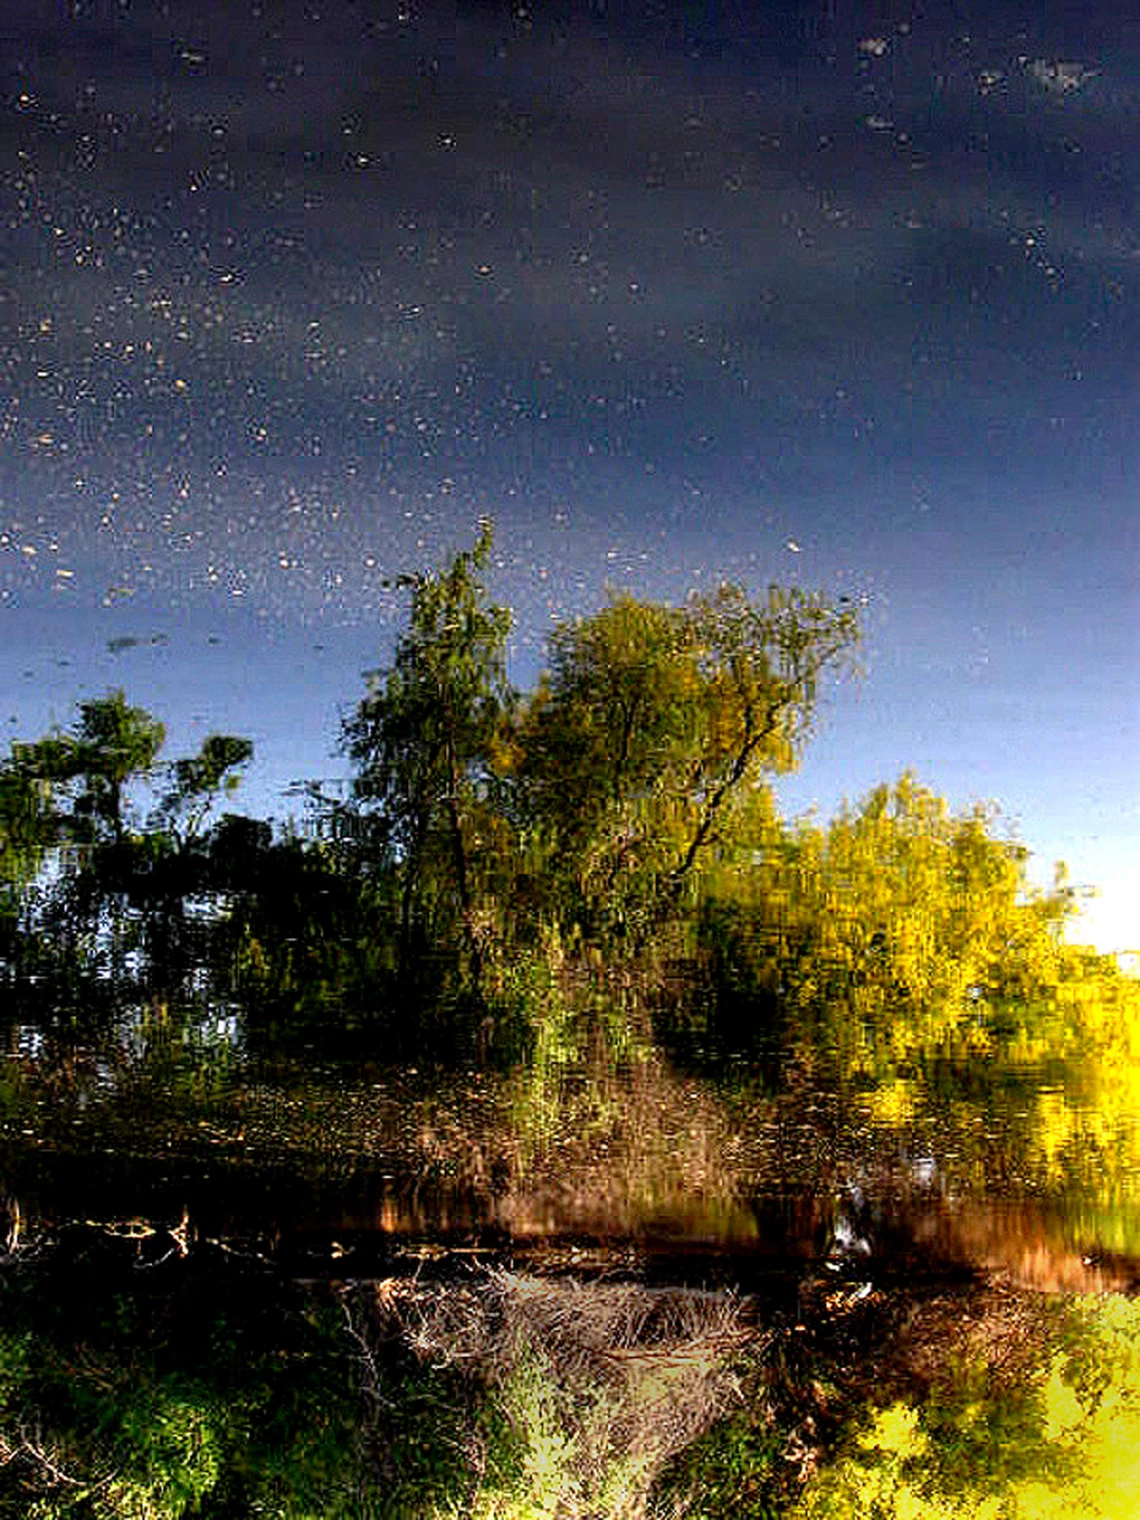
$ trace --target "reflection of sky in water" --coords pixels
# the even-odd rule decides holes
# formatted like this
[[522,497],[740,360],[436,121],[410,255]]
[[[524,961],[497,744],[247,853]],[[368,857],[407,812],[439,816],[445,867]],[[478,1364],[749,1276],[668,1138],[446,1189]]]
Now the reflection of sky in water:
[[910,766],[953,797],[1000,796],[1033,846],[1107,889],[1097,934],[1122,943],[1135,887],[1136,553],[1134,115],[1127,86],[1137,61],[1114,8],[989,6],[861,24],[846,11],[789,3],[755,14],[714,6],[664,20],[566,13],[362,12],[342,5],[263,16],[207,3],[183,21],[147,4],[105,19],[33,3],[10,24],[3,74],[5,288],[0,303],[0,594],[7,633],[0,676],[8,732],[25,736],[112,681],[159,710],[184,745],[219,722],[259,739],[260,768],[250,801],[275,809],[291,776],[329,773],[338,706],[353,703],[394,626],[382,578],[466,540],[479,513],[498,521],[497,592],[519,609],[518,670],[532,672],[549,619],[594,604],[606,580],[670,598],[715,576],[798,580],[868,597],[869,680],[839,697],[790,802],[832,804]]

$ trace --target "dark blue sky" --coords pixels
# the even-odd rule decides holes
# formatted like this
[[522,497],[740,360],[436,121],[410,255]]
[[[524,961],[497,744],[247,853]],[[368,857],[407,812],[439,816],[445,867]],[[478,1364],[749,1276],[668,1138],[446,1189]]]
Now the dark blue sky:
[[1138,940],[1140,801],[1135,778],[1140,642],[1138,494],[1140,31],[1116,4],[455,5],[26,3],[0,18],[0,720],[13,738],[70,722],[74,700],[117,684],[168,721],[172,755],[221,726],[256,738],[250,805],[282,815],[289,778],[333,774],[337,717],[362,693],[361,669],[383,662],[400,612],[381,581],[468,542],[481,513],[497,522],[496,591],[518,610],[516,674],[531,679],[550,619],[598,605],[607,581],[671,599],[717,579],[782,580],[866,598],[866,679],[831,696],[801,776],[780,789],[789,810],[857,795],[908,766],[956,801],[998,797],[1046,866],[1058,854],[1105,893],[1091,933],[1119,947]]

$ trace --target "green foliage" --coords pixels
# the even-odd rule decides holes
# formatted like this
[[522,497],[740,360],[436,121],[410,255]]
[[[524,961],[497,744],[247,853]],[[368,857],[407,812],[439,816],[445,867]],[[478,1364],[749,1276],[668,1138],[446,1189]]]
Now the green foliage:
[[55,733],[33,743],[16,743],[0,775],[0,882],[18,883],[21,892],[8,894],[13,913],[23,914],[25,934],[9,960],[25,972],[67,981],[102,976],[124,983],[129,958],[144,958],[151,982],[178,986],[202,952],[203,924],[191,924],[184,909],[188,899],[217,897],[199,830],[219,791],[231,792],[237,783],[236,769],[252,757],[251,742],[230,736],[210,735],[198,756],[169,766],[171,783],[146,823],[135,793],[155,780],[164,726],[117,691],[80,705],[77,721],[70,733]]
[[373,1513],[360,1499],[368,1484],[358,1437],[353,1369],[340,1315],[314,1301],[306,1303],[258,1273],[218,1263],[177,1258],[145,1266],[118,1243],[73,1235],[43,1261],[8,1263],[0,1289],[0,1517],[97,1517],[101,1520],[176,1520],[197,1515],[221,1517],[266,1513],[306,1520],[334,1520]]
[[764,1419],[762,1406],[748,1409],[721,1421],[678,1456],[658,1484],[657,1493],[663,1504],[679,1503],[686,1520],[776,1520],[785,1510],[783,1449],[786,1436],[774,1422]]
[[764,775],[791,769],[810,727],[821,677],[849,662],[859,635],[854,610],[803,593],[772,587],[765,602],[753,603],[739,586],[723,585],[716,594],[676,607],[619,597],[597,614],[557,628],[550,639],[551,666],[522,719],[519,737],[521,787],[528,815],[547,842],[546,868],[554,880],[563,913],[591,936],[631,935],[638,940],[679,901],[691,877],[729,833],[733,814]]
[[70,817],[72,837],[79,843],[121,842],[127,825],[124,813],[124,789],[131,779],[150,775],[165,738],[165,727],[143,709],[129,707],[121,690],[79,705],[79,718],[74,735],[42,742],[39,746],[21,747],[21,758],[50,782],[75,790]]
[[1028,886],[1026,849],[1003,835],[997,813],[980,805],[958,812],[907,773],[825,824],[780,819],[771,786],[797,759],[811,731],[822,681],[852,666],[859,636],[857,612],[846,600],[775,587],[756,599],[734,584],[676,606],[619,595],[594,614],[554,627],[547,671],[524,699],[506,679],[510,611],[490,601],[485,582],[493,540],[486,524],[470,550],[395,583],[410,593],[407,626],[341,734],[354,768],[351,797],[334,803],[313,786],[318,828],[307,836],[213,811],[237,786],[253,745],[237,735],[209,735],[197,754],[159,765],[163,726],[118,691],[82,704],[72,730],[14,746],[0,770],[0,957],[41,1023],[85,1006],[89,1022],[113,986],[178,998],[192,990],[241,1001],[250,1046],[329,1044],[411,1060],[539,1060],[566,1039],[573,1004],[574,1040],[599,1033],[612,1053],[645,1045],[649,1006],[670,1049],[715,1062],[729,1052],[775,1055],[789,1040],[827,1046],[853,1075],[936,1050],[1062,1052],[1080,1042],[1091,1023],[1132,1018],[1114,970],[1064,943],[1076,897],[1061,875],[1047,892]]
[[183,843],[196,837],[219,792],[232,796],[240,782],[238,768],[249,763],[253,756],[253,742],[236,736],[213,734],[205,738],[198,756],[176,760],[172,767],[172,785],[160,803],[160,819],[172,821],[180,816],[183,820],[181,838]]
[[398,642],[391,666],[370,676],[370,690],[344,729],[344,746],[356,766],[353,794],[373,825],[362,835],[400,882],[400,965],[409,966],[417,933],[439,944],[458,934],[465,951],[473,992],[480,997],[488,898],[493,894],[494,873],[483,836],[495,830],[489,804],[494,785],[494,748],[513,701],[505,670],[505,646],[511,623],[509,610],[489,603],[481,576],[492,551],[491,527],[485,523],[473,550],[456,555],[443,570],[399,579],[412,592],[408,628]]
[[424,1520],[446,1512],[464,1513],[471,1486],[471,1475],[463,1435],[470,1429],[473,1443],[491,1447],[495,1463],[504,1434],[492,1414],[479,1408],[471,1389],[453,1369],[423,1363],[400,1349],[392,1348],[384,1363],[384,1399],[378,1406],[368,1439],[376,1474],[376,1485],[383,1497],[376,1510],[388,1520]]
[[789,827],[761,809],[711,877],[700,911],[700,940],[715,986],[713,1021],[739,1030],[751,1005],[757,1015],[826,1038],[854,1068],[883,1059],[896,1063],[910,1054],[948,1050],[984,1053],[1021,1038],[1050,1018],[1075,959],[1062,934],[1075,903],[1061,875],[1050,892],[1030,887],[1026,873],[1028,850],[1000,834],[995,811],[978,805],[959,813],[908,773],[893,786],[881,786],[824,827],[805,820]]
[[1123,1520],[1134,1515],[1140,1484],[1137,1438],[1140,1428],[1140,1326],[1136,1304],[1110,1295],[1097,1299],[1078,1299],[1057,1314],[1069,1321],[1059,1340],[1023,1347],[1024,1361],[1013,1378],[978,1356],[963,1366],[945,1365],[924,1394],[901,1396],[863,1410],[850,1427],[835,1460],[821,1471],[789,1514],[799,1520],[907,1520],[920,1514],[938,1520],[1058,1520],[1071,1515]]
[[41,868],[46,850],[55,842],[58,832],[58,819],[52,804],[50,786],[17,762],[10,761],[0,769],[0,884],[8,891],[25,887],[33,881]]

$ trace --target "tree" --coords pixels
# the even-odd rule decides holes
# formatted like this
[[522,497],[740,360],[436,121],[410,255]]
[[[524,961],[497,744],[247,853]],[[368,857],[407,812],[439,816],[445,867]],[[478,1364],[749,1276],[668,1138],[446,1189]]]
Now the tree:
[[18,891],[32,882],[39,873],[46,852],[57,839],[59,821],[52,799],[50,787],[10,758],[0,769],[0,887],[7,891]]
[[[197,756],[176,760],[171,767],[172,784],[161,800],[158,816],[175,831],[181,844],[186,845],[196,839],[219,794],[233,795],[240,783],[238,768],[247,765],[253,758],[253,743],[248,739],[231,735],[211,734],[204,740]],[[181,827],[174,821],[181,818]]]
[[78,729],[70,745],[70,774],[59,779],[82,783],[71,812],[80,838],[85,835],[93,842],[123,843],[126,833],[124,813],[124,788],[131,779],[150,776],[165,739],[164,725],[143,709],[128,706],[122,689],[80,705]]
[[980,803],[955,812],[946,801],[906,772],[892,785],[879,786],[824,825],[809,817],[788,824],[758,816],[750,837],[734,828],[734,847],[709,875],[699,917],[702,957],[715,989],[705,1013],[726,1039],[762,1036],[764,1024],[796,1025],[854,1069],[884,1070],[917,1056],[954,1049],[993,1052],[1021,1041],[1022,1055],[1047,1029],[1058,1050],[1065,1045],[1061,1004],[1066,982],[1081,982],[1103,994],[1105,978],[1078,968],[1062,934],[1077,905],[1060,869],[1051,889],[1035,888],[1028,879],[1029,850],[1003,834],[997,809]]
[[843,982],[866,1020],[883,1024],[899,1046],[975,1033],[1011,1017],[1022,1020],[1032,1001],[1057,983],[1062,928],[1076,907],[1061,878],[1050,893],[1030,888],[1027,878],[1028,849],[998,833],[996,809],[978,803],[955,815],[946,802],[906,773],[892,786],[878,786],[856,809],[844,808],[828,829],[821,859],[815,977],[822,982],[829,970],[837,994]]
[[[122,950],[132,836],[125,813],[125,790],[130,780],[150,775],[165,737],[163,726],[143,709],[129,707],[121,689],[80,705],[78,722],[71,734],[53,733],[35,742],[13,744],[7,770],[25,813],[24,838],[34,817],[39,850],[25,856],[25,865],[39,868],[50,849],[62,867],[46,901],[44,920],[60,947],[68,946],[70,962],[82,941],[107,930],[116,953]],[[36,811],[28,815],[26,806],[34,798]]]
[[620,596],[594,615],[556,629],[550,640],[551,663],[520,725],[520,784],[530,812],[548,837],[548,856],[579,923],[590,931],[604,924],[637,935],[676,905],[703,860],[724,840],[732,812],[764,776],[793,768],[813,720],[822,675],[850,664],[859,637],[856,610],[842,601],[833,607],[822,596],[772,587],[764,601],[752,602],[742,587],[724,584],[715,594],[676,607]]
[[0,766],[0,959],[10,971],[19,965],[28,946],[24,930],[30,893],[49,851],[58,839],[59,821],[49,786],[28,772],[12,757]]
[[15,745],[0,778],[0,871],[26,888],[39,873],[49,853],[54,851],[58,867],[44,896],[43,920],[59,945],[110,947],[118,967],[127,948],[146,951],[153,973],[165,977],[185,969],[188,947],[185,900],[208,888],[209,857],[197,836],[219,792],[232,792],[240,779],[235,772],[253,756],[251,742],[233,735],[209,735],[196,756],[169,765],[170,782],[148,822],[127,802],[130,783],[152,781],[165,736],[164,726],[145,709],[129,706],[121,689],[81,704],[73,730]]
[[484,946],[479,910],[487,886],[481,827],[488,821],[488,801],[494,780],[493,750],[514,701],[506,676],[505,647],[511,624],[510,611],[489,601],[482,577],[492,549],[492,527],[484,522],[473,549],[458,554],[441,570],[400,577],[395,584],[412,592],[407,629],[398,641],[391,666],[369,674],[369,692],[343,727],[343,745],[356,766],[352,795],[370,820],[380,860],[397,871],[400,881],[400,972],[407,973],[415,932],[447,933],[447,920],[458,920],[472,991],[480,1000]]
[[[216,936],[223,907],[228,905],[229,893],[218,880],[217,853],[203,828],[219,795],[231,796],[241,782],[240,769],[253,758],[253,742],[239,736],[212,734],[205,738],[197,755],[175,760],[164,767],[169,780],[144,830],[132,834],[129,842],[119,848],[121,879],[132,909],[138,913],[150,980],[168,990],[182,981],[194,961],[206,955],[206,941]],[[194,918],[187,913],[187,902],[196,899],[204,912]]]

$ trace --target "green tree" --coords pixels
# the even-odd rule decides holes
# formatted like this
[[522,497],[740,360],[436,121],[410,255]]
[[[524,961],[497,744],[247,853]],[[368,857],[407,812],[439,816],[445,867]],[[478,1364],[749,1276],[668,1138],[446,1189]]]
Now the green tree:
[[[253,742],[235,735],[207,735],[197,755],[172,761],[165,768],[168,782],[146,824],[116,849],[122,884],[132,910],[139,916],[140,941],[146,956],[147,974],[153,988],[173,992],[196,961],[201,965],[213,959],[207,940],[222,938],[220,917],[233,901],[224,882],[218,879],[217,854],[205,825],[219,796],[232,796],[241,782],[240,769],[253,758]],[[186,909],[192,899],[201,910],[193,919]]]
[[10,761],[0,768],[0,883],[6,888],[19,888],[34,880],[42,865],[45,853],[57,837],[58,819],[52,804],[50,788]]
[[51,941],[70,965],[84,958],[93,966],[109,950],[112,969],[119,974],[127,949],[143,950],[150,961],[150,976],[164,982],[187,971],[188,943],[185,900],[211,892],[211,856],[200,836],[205,821],[219,793],[231,793],[239,781],[238,769],[253,756],[249,740],[226,735],[209,735],[197,756],[173,762],[168,768],[169,781],[148,821],[130,794],[133,783],[154,785],[165,735],[163,724],[143,709],[129,705],[121,689],[81,704],[73,730],[15,746],[0,776],[0,871],[26,896],[51,853],[57,868],[43,886],[38,916]]
[[145,1262],[131,1247],[91,1230],[71,1230],[58,1247],[6,1261],[0,1289],[0,1516],[6,1520],[51,1520],[83,1516],[109,1520],[177,1520],[187,1517],[269,1514],[307,1520],[364,1520],[380,1511],[382,1499],[372,1502],[353,1354],[358,1348],[345,1334],[343,1314],[318,1293],[302,1294],[266,1271],[250,1272],[207,1248],[183,1257],[168,1236],[165,1257]]
[[352,793],[368,824],[372,846],[382,867],[396,871],[400,887],[400,973],[408,973],[416,942],[439,941],[458,928],[470,991],[481,1001],[488,911],[493,894],[495,863],[487,846],[493,827],[491,800],[495,785],[494,755],[497,738],[514,705],[506,675],[505,647],[512,620],[508,610],[489,601],[483,579],[492,548],[492,526],[484,522],[473,549],[458,554],[440,570],[399,577],[396,584],[411,591],[408,627],[398,640],[391,665],[369,675],[369,691],[343,729],[344,746],[356,767]]
[[62,781],[79,784],[71,815],[77,839],[122,844],[128,831],[124,810],[124,792],[129,781],[150,777],[165,739],[164,725],[143,709],[128,706],[122,689],[80,705],[78,727],[68,747],[68,763]]
[[231,796],[238,788],[241,778],[239,770],[252,760],[254,751],[252,742],[245,738],[229,735],[211,734],[203,742],[198,755],[176,760],[171,767],[171,784],[161,800],[157,818],[168,825],[183,847],[199,837],[204,823],[220,794]]
[[928,1043],[961,1033],[976,1039],[1007,1019],[1014,1004],[1022,1009],[1057,982],[1061,931],[1074,902],[1060,879],[1051,893],[1031,889],[1027,879],[1028,849],[998,832],[996,811],[979,803],[955,814],[946,802],[907,773],[893,786],[879,786],[855,809],[845,808],[827,830],[820,864],[815,982],[847,998],[863,1017],[900,1045]]
[[1029,850],[1002,834],[998,810],[979,803],[958,811],[908,772],[892,785],[882,785],[823,825],[808,817],[789,824],[759,814],[746,834],[739,831],[708,879],[699,917],[702,946],[710,960],[720,1022],[744,1034],[749,1012],[816,1032],[857,1067],[954,1047],[988,1051],[1054,1023],[1073,957],[1062,932],[1077,903],[1061,872],[1050,889],[1035,888],[1028,879]]
[[12,757],[0,766],[0,960],[11,973],[21,966],[30,947],[26,930],[27,910],[31,893],[49,851],[58,839],[59,821],[49,785],[30,774]]
[[833,607],[820,595],[772,587],[764,601],[752,601],[742,587],[724,584],[715,594],[676,607],[620,596],[594,615],[556,629],[550,641],[551,664],[529,706],[520,730],[520,787],[530,813],[543,833],[563,904],[588,933],[610,930],[639,936],[677,906],[698,868],[730,838],[733,816],[765,777],[794,767],[812,724],[823,674],[850,665],[858,640],[857,612],[844,601]]
[[8,769],[25,799],[38,796],[41,849],[50,847],[60,868],[41,906],[41,923],[68,964],[74,965],[84,942],[90,949],[101,934],[117,960],[125,947],[126,880],[133,837],[125,805],[128,783],[151,774],[164,738],[164,726],[142,709],[129,707],[121,689],[80,705],[78,721],[72,733],[52,733],[35,742],[13,744]]

